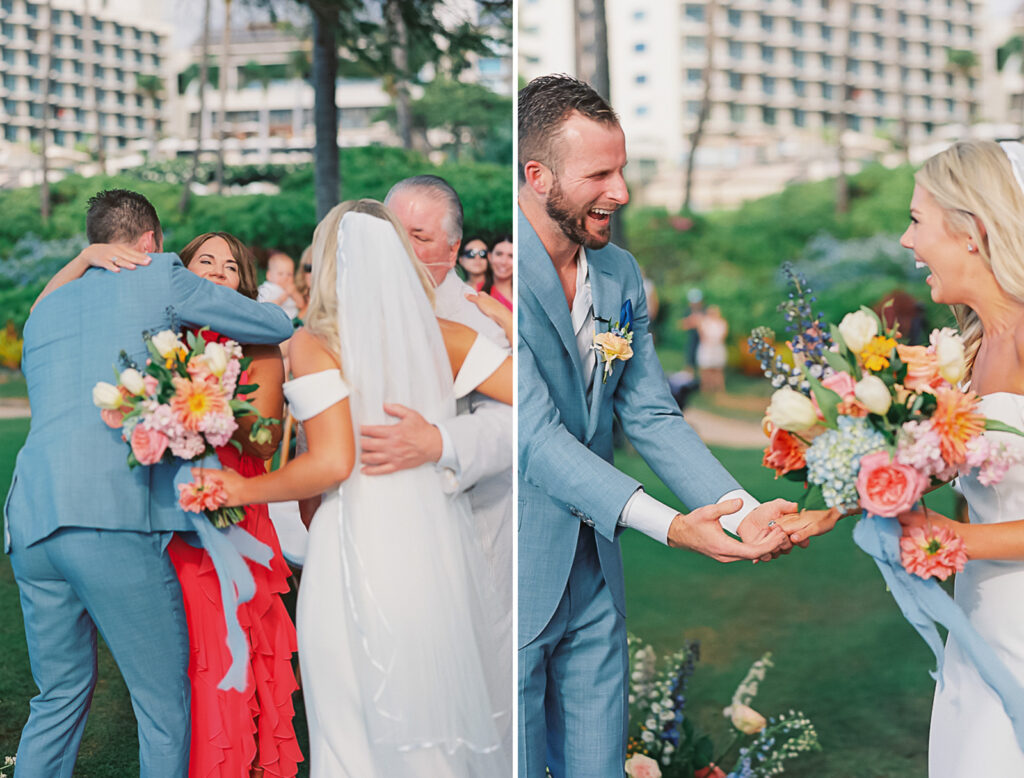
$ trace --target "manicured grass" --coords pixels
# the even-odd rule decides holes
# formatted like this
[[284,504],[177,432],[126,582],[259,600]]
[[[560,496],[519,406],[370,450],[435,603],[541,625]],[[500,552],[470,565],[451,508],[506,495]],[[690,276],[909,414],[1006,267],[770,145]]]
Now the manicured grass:
[[[824,751],[796,759],[786,774],[806,778],[877,778],[925,776],[928,720],[934,684],[928,674],[935,664],[925,644],[902,618],[872,560],[854,545],[851,534],[854,519],[846,519],[828,535],[771,563],[722,565],[704,557],[669,549],[634,532],[623,535],[629,628],[662,655],[681,645],[685,638],[701,640],[701,659],[690,688],[689,713],[722,744],[727,727],[721,712],[751,663],[770,650],[776,665],[769,671],[753,706],[765,715],[801,709],[815,723]],[[771,472],[760,467],[760,451],[716,449],[716,455],[758,499],[795,496],[797,485],[773,480]],[[653,495],[679,507],[679,503],[637,456],[620,455],[616,464],[642,481]],[[949,515],[953,497],[947,488],[929,497],[929,505]]]
[[27,388],[25,380],[22,374],[18,371],[0,370],[0,398],[27,398]]
[[[98,664],[99,677],[75,772],[76,778],[125,778],[138,774],[138,745],[135,719],[128,693],[120,674],[105,645],[100,641]],[[0,555],[0,643],[0,764],[4,755],[13,755],[16,751],[21,729],[28,717],[28,702],[37,692],[30,670],[17,590],[7,555]],[[16,456],[28,431],[29,419],[0,420],[0,495],[6,496]],[[305,719],[301,696],[297,696],[295,725],[303,753],[308,753]],[[308,776],[308,766],[304,763],[299,766],[298,777]],[[294,593],[285,601],[294,615]],[[110,574],[117,574],[115,565]]]

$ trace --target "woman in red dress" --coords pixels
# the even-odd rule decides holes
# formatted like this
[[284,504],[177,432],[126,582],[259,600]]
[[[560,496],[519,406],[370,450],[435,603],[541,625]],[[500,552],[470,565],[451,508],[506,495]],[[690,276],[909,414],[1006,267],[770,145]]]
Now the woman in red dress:
[[[248,563],[257,587],[253,598],[239,607],[238,616],[249,646],[249,674],[244,692],[216,688],[231,664],[219,584],[209,553],[175,536],[168,548],[180,580],[190,635],[191,733],[190,778],[293,778],[302,757],[294,732],[292,694],[298,688],[290,660],[296,649],[295,628],[279,595],[288,591],[289,572],[265,504],[245,506],[245,518],[239,525],[274,551],[269,569],[253,562]],[[225,233],[209,233],[196,237],[179,254],[187,269],[220,285],[227,286],[255,299],[257,294],[255,262],[251,253],[237,238]],[[278,346],[245,346],[244,354],[253,359],[241,382],[260,386],[248,399],[266,418],[282,418],[284,369]],[[243,446],[240,454],[230,443],[216,450],[222,466],[249,478],[263,473],[280,440],[281,425],[273,425],[271,439],[259,445],[249,440],[250,418],[240,420],[234,439]],[[221,337],[214,333],[204,333],[208,340]]]

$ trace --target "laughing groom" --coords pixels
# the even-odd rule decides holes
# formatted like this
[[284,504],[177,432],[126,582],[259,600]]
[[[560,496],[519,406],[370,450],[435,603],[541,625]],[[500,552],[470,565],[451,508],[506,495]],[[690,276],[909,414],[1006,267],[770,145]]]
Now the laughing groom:
[[[780,500],[759,506],[724,469],[686,423],[671,396],[648,333],[647,307],[640,271],[632,255],[609,243],[611,214],[629,201],[622,170],[626,162],[624,135],[613,109],[585,83],[560,75],[537,78],[519,92],[519,469],[518,599],[519,611],[519,770],[523,778],[543,778],[547,765],[555,778],[620,778],[626,750],[628,665],[623,574],[618,535],[624,526],[636,529],[672,547],[690,549],[722,561],[754,559],[789,546],[774,521],[796,506]],[[617,415],[627,436],[654,471],[692,511],[684,515],[646,495],[640,483],[613,467],[612,416]],[[744,542],[728,537],[722,527],[736,532]]]

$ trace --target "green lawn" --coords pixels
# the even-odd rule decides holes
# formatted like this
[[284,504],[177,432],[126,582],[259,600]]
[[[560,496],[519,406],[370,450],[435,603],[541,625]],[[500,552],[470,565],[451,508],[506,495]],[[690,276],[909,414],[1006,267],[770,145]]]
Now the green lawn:
[[[928,721],[933,683],[927,672],[935,667],[929,650],[900,615],[873,562],[854,545],[851,536],[853,520],[845,520],[830,534],[771,563],[722,565],[700,556],[672,550],[633,532],[623,536],[629,630],[653,645],[660,657],[689,638],[701,640],[701,659],[690,688],[690,714],[721,743],[727,727],[721,713],[750,664],[766,651],[773,651],[775,661],[753,706],[766,716],[798,708],[815,722],[824,752],[802,756],[786,774],[811,778],[877,778],[925,776]],[[794,495],[796,484],[773,480],[771,472],[760,467],[760,452],[717,449],[716,454],[750,491],[760,499]],[[619,456],[616,464],[646,484],[654,496],[678,506],[678,502],[637,456]],[[929,504],[945,513],[951,509],[952,494],[946,489],[930,497]]]

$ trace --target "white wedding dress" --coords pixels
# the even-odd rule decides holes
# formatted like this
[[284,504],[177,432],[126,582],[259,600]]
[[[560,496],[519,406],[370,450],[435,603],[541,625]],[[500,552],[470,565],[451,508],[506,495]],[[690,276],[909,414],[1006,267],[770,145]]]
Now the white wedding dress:
[[[445,494],[441,474],[433,463],[377,477],[360,474],[357,436],[356,468],[340,487],[325,494],[312,522],[297,607],[299,653],[310,738],[310,778],[511,778],[511,758],[500,736],[510,726],[512,685],[509,659],[498,655],[493,613],[512,604],[497,603],[465,496]],[[354,432],[362,425],[394,423],[383,411],[384,402],[403,404],[433,422],[455,416],[456,389],[469,392],[496,369],[507,353],[478,336],[454,383],[441,334],[428,299],[391,224],[363,213],[345,213],[338,229],[338,326],[345,380],[337,369],[306,375],[284,385],[295,418],[306,420],[348,395]]]
[[[1024,776],[1024,754],[1018,744],[1009,719],[997,694],[983,681],[972,663],[966,659],[955,638],[947,639],[942,678],[934,697],[929,746],[929,778],[965,778],[969,776],[991,776],[997,778]],[[1024,686],[1024,562],[995,560],[970,560],[955,580],[955,599],[981,637],[987,641],[1017,680]],[[1024,465],[1016,465],[994,486],[982,486],[974,476],[962,476],[960,482],[974,524],[987,524],[1024,519]],[[1024,395],[1001,392],[982,397],[980,413],[1018,428],[1024,428]],[[986,436],[1020,448],[1024,439],[1008,433],[986,432]]]

